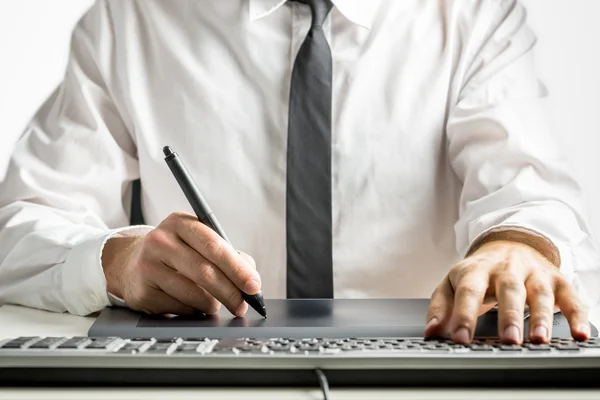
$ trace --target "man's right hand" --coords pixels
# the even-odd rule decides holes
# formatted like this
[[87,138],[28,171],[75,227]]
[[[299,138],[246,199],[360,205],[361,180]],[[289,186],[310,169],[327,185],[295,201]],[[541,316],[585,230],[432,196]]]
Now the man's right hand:
[[127,237],[116,237],[109,240],[103,250],[102,263],[110,293],[123,299],[130,308],[152,314],[163,313],[188,314],[200,311],[207,314],[216,314],[222,303],[233,315],[240,316],[245,314],[248,308],[241,295],[240,290],[252,295],[260,291],[261,281],[253,259],[244,253],[239,253],[226,241],[210,228],[198,221],[196,217],[182,213],[173,213],[157,227],[143,236]]

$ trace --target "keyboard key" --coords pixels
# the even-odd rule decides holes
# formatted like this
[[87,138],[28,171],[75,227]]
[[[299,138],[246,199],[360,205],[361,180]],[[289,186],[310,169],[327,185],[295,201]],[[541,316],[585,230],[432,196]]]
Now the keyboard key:
[[155,343],[147,349],[144,353],[145,354],[166,354],[167,350],[172,346],[172,343]]
[[25,342],[23,343],[30,342],[36,340],[40,340],[41,338],[37,336],[29,336],[27,337],[19,337],[13,340],[13,341],[17,342],[18,341]]
[[235,349],[231,348],[220,348],[214,347],[210,352],[210,354],[216,354],[233,355],[235,354],[233,350]]
[[176,353],[185,354],[193,354],[198,353],[198,350],[199,344],[185,343],[176,348],[175,351]]
[[179,345],[179,348],[197,348],[201,345],[205,345],[205,342],[184,342]]
[[511,351],[514,352],[518,352],[523,351],[523,348],[519,345],[500,345],[499,348],[501,351],[505,351],[507,352]]
[[[290,350],[292,346],[292,345],[288,343],[289,344],[275,344],[267,345],[266,347],[270,350],[277,352],[286,352]],[[328,346],[330,345],[325,345]]]
[[90,339],[86,337],[73,337],[58,346],[57,349],[75,349],[79,348],[79,346],[89,341]]
[[178,348],[172,353],[175,354],[183,354],[196,355],[201,353],[196,350],[198,349],[188,349],[190,348],[182,349]]
[[48,349],[55,345],[61,341],[65,339],[64,338],[58,337],[48,337],[36,342],[30,346],[28,347],[31,349]]
[[264,343],[268,346],[285,345],[289,345],[290,343],[290,341],[286,339],[274,339],[276,340],[271,340],[266,343]]
[[233,354],[233,349],[237,347],[241,347],[246,345],[246,340],[230,339],[224,339],[218,341],[215,345],[211,351],[211,353],[218,354]]
[[474,344],[470,346],[470,348],[472,351],[483,352],[492,352],[494,351],[494,347],[488,344]]
[[320,347],[319,344],[299,343],[301,344],[297,344],[296,347],[299,351],[319,351]]
[[203,342],[208,340],[207,338],[203,337],[186,337],[181,339],[185,342]]
[[246,344],[247,345],[237,346],[236,349],[242,352],[249,352],[255,350],[261,350],[263,346],[262,345]]
[[155,339],[155,342],[158,343],[173,343],[177,342],[178,339],[176,338],[164,338],[160,339]]
[[347,344],[344,343],[340,344],[334,343],[325,343],[320,346],[326,349],[336,349],[341,348]]
[[24,345],[24,343],[11,341],[11,342],[6,343],[3,345],[2,345],[1,349],[21,349]]
[[429,352],[432,351],[450,352],[451,350],[451,348],[447,346],[427,345],[426,346],[422,346],[422,349]]
[[1,348],[4,349],[17,349],[26,348],[28,344],[29,345],[41,339],[40,337],[21,337],[14,339],[4,344]]
[[120,348],[137,349],[138,349],[146,345],[149,342],[135,342],[131,341],[129,342],[128,342],[123,346]]
[[86,346],[85,345],[85,349],[106,349],[113,343],[118,339],[114,337],[110,337],[108,338],[95,338],[91,340],[93,341]]
[[585,348],[600,348],[600,343],[583,342],[578,344],[580,345],[578,346]]
[[250,340],[246,342],[246,344],[251,345],[257,346],[261,346],[269,342],[270,341],[260,340]]
[[558,344],[554,346],[553,346],[556,350],[563,351],[579,351],[580,349],[576,344],[572,343],[573,344]]
[[122,354],[126,353],[129,354],[133,354],[138,353],[141,347],[145,345],[145,343],[143,342],[128,342],[117,351],[117,353],[121,353]]
[[260,346],[262,347],[244,348],[237,348],[233,350],[235,354],[242,355],[248,355],[252,354],[261,355],[268,354],[269,350],[264,347]]
[[528,344],[526,347],[531,351],[551,351],[552,349],[550,345],[546,344]]

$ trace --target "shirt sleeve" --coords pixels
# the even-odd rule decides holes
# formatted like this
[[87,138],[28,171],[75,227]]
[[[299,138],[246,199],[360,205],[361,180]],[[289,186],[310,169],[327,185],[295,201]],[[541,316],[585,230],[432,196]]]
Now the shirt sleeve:
[[97,1],[79,22],[73,32],[69,61],[63,82],[38,111],[17,143],[9,164],[5,180],[0,185],[0,303],[10,303],[59,312],[87,315],[110,304],[106,288],[106,281],[101,265],[101,251],[108,238],[126,228],[129,223],[130,183],[139,177],[135,145],[128,128],[127,117],[115,103],[110,88],[115,77],[109,74],[114,45],[108,7],[104,1]]
[[515,229],[528,232],[548,239],[559,252],[561,271],[575,286],[586,303],[592,307],[597,306],[600,283],[600,273],[598,255],[587,224],[582,193],[547,122],[545,99],[548,92],[536,76],[533,53],[537,38],[526,23],[526,9],[517,0],[490,0],[478,2],[477,17],[472,25],[463,29],[465,46],[455,79],[455,102],[449,113],[447,129],[450,162],[463,186],[460,201],[459,219],[455,227],[458,251],[463,255],[484,235],[496,230]]

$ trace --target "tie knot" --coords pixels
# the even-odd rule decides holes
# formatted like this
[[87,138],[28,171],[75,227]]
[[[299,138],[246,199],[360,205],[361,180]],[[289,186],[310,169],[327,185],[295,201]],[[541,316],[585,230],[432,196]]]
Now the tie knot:
[[304,0],[310,6],[312,15],[312,26],[322,26],[326,19],[330,11],[333,6],[332,2],[329,0]]

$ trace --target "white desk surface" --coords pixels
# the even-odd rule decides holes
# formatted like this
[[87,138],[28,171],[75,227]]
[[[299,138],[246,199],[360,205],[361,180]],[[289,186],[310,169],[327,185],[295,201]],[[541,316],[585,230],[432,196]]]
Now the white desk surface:
[[[148,400],[163,399],[176,400],[219,399],[252,400],[318,400],[322,398],[320,390],[314,389],[195,389],[150,388],[118,389],[91,388],[87,389],[0,389],[0,399],[20,400],[25,399],[75,400],[83,399],[90,400],[109,399]],[[484,399],[488,400],[523,399],[529,400],[600,399],[600,391],[595,391],[521,390],[502,391],[498,390],[432,390],[428,389],[410,390],[347,389],[343,390],[332,389],[331,400],[375,400],[380,399],[451,400]],[[5,305],[0,308],[0,338],[24,336],[85,336],[94,319],[90,317],[84,318],[66,314],[57,314],[15,306]]]

